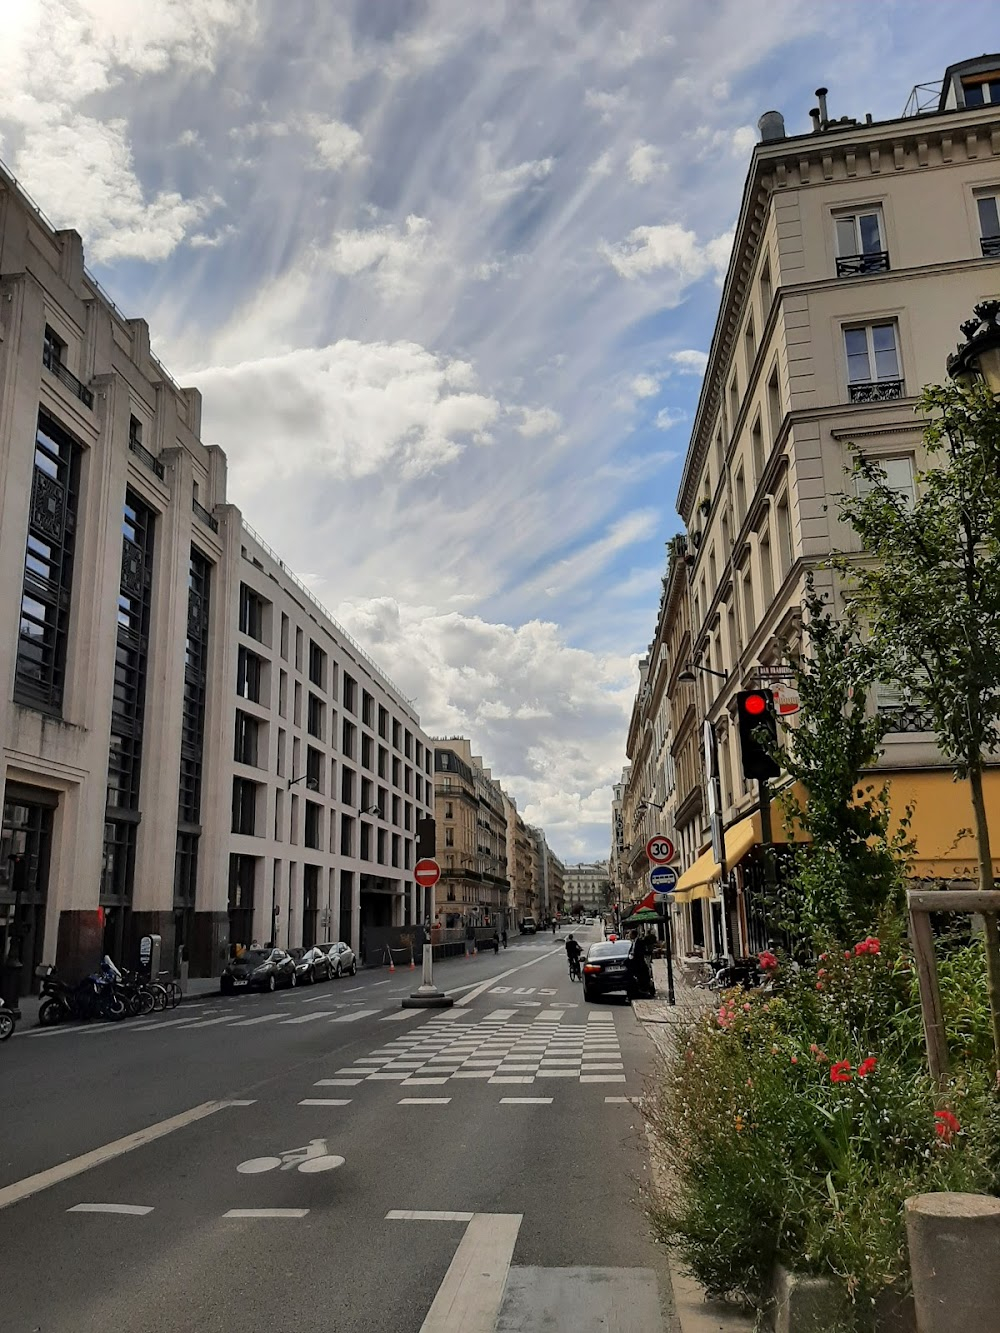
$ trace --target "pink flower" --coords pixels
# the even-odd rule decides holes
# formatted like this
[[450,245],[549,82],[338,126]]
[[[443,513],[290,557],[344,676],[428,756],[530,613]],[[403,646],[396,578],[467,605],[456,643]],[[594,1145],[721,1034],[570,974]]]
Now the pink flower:
[[793,1064],[797,1064],[798,1060],[797,1056],[793,1054],[791,1057],[791,1063]]
[[852,955],[850,950],[844,950],[844,958],[849,960]]
[[877,1057],[868,1057],[859,1064],[857,1071],[858,1077],[862,1078],[866,1077],[869,1073],[873,1072],[877,1065]]
[[950,1144],[961,1129],[960,1123],[955,1115],[949,1110],[943,1110],[935,1113],[935,1130],[938,1137],[944,1144]]
[[827,969],[823,968],[819,968],[817,974],[817,976],[821,978],[827,975]]
[[743,1011],[749,1013],[751,1010],[751,1006],[749,1002],[743,1004]]
[[821,981],[817,981],[815,988],[819,991],[822,991],[824,988],[824,983]]
[[830,1068],[830,1078],[832,1082],[840,1083],[851,1081],[852,1075],[851,1071],[852,1067],[850,1061],[846,1060],[842,1060],[832,1064]]
[[762,969],[766,971],[773,971],[777,969],[779,965],[779,961],[777,957],[773,952],[765,950],[758,955],[758,960]]

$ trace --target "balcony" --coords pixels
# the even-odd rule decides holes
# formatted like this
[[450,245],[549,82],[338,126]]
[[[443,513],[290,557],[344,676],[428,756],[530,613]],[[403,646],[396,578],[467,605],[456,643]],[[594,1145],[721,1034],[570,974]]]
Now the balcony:
[[981,240],[982,256],[994,258],[1000,257],[1000,236],[983,236]]
[[129,437],[129,448],[159,479],[163,480],[165,475],[164,466],[159,459],[143,446],[133,435]]
[[889,254],[885,251],[873,251],[865,253],[839,257],[836,261],[836,272],[838,277],[853,277],[869,275],[875,273],[886,272],[890,270]]
[[195,499],[192,499],[192,511],[197,518],[214,532],[218,533],[219,527],[218,522],[208,510]]
[[87,408],[92,409],[93,405],[93,392],[72,374],[68,369],[53,353],[50,345],[46,344],[43,350],[43,364],[46,369],[63,383]]
[[919,734],[935,731],[932,712],[914,705],[886,705],[878,708],[878,714],[887,724],[887,733],[904,734]]
[[901,399],[903,395],[903,381],[899,379],[885,379],[877,381],[860,381],[849,384],[849,396],[852,403],[867,404]]

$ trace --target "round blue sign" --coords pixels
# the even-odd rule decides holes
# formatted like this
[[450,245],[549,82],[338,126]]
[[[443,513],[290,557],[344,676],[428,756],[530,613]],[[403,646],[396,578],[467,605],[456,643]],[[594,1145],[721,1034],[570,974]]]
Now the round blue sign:
[[678,880],[677,870],[669,866],[656,866],[649,873],[649,882],[652,888],[659,892],[669,892],[675,890]]

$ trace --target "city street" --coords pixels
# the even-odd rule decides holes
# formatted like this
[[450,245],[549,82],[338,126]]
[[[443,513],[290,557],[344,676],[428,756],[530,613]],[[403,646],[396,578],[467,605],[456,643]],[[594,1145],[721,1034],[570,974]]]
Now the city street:
[[0,1053],[0,1226],[5,1272],[2,1327],[10,1333],[84,1333],[113,1326],[131,1330],[344,1329],[471,1333],[612,1328],[621,1333],[674,1329],[665,1262],[650,1239],[641,1201],[649,1170],[636,1106],[655,1049],[623,1000],[587,1006],[567,975],[562,934],[515,940],[506,952],[440,963],[435,980],[457,999],[452,1010],[402,1010],[399,1000],[419,983],[419,973],[375,971],[326,985],[259,996],[205,996],[150,1019],[50,1031],[22,1028]]

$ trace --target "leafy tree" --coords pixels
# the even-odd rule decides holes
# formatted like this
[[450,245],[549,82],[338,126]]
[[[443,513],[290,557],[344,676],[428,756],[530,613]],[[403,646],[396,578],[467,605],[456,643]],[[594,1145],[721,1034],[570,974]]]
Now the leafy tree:
[[903,865],[907,848],[906,822],[892,833],[887,783],[865,782],[862,776],[879,758],[885,722],[867,712],[866,701],[872,671],[851,613],[838,620],[809,573],[804,597],[803,642],[787,649],[801,705],[794,722],[783,724],[788,743],[780,758],[784,770],[807,791],[804,804],[791,794],[784,798],[786,822],[800,824],[811,840],[793,847],[790,869],[777,893],[777,925],[793,935],[806,935],[817,945],[833,936],[839,941],[851,941],[872,931],[884,909],[901,900]]
[[[862,481],[857,494],[841,497],[841,511],[860,537],[871,559],[842,557],[837,563],[852,579],[869,626],[871,660],[881,678],[899,686],[915,704],[930,712],[939,744],[958,778],[968,780],[974,816],[980,889],[993,889],[992,855],[982,775],[989,755],[1000,749],[1000,408],[986,385],[926,387],[916,410],[928,419],[923,434],[931,465],[918,478],[918,494],[912,502],[891,487],[877,460],[857,454],[853,474]],[[987,916],[985,941],[989,993],[996,1058],[1000,1069],[1000,945],[996,916]]]

